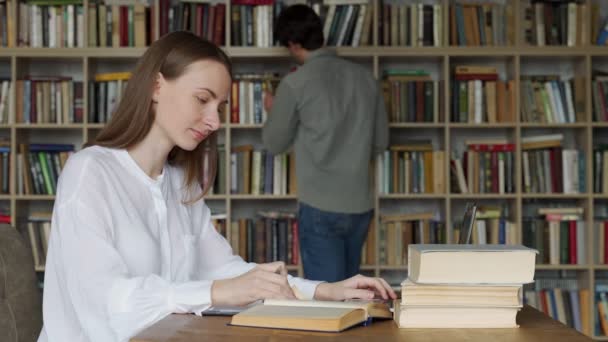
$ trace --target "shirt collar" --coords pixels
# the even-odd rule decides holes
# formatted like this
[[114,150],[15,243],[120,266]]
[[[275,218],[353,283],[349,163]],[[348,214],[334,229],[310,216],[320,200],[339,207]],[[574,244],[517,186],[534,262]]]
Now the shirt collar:
[[114,151],[120,163],[124,166],[136,177],[141,180],[147,185],[153,187],[160,187],[163,183],[163,181],[166,176],[167,172],[167,168],[166,163],[163,167],[162,173],[155,179],[151,178],[148,174],[146,174],[131,156],[126,149],[116,149]]
[[333,49],[327,48],[323,47],[325,48],[320,48],[309,52],[308,58],[305,62],[305,64],[316,58],[336,56],[336,51]]

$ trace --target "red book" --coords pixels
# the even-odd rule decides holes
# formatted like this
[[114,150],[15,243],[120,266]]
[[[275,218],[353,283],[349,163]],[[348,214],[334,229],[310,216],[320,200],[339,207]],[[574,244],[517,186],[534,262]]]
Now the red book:
[[119,29],[120,37],[119,41],[121,47],[125,47],[129,45],[129,25],[128,10],[128,6],[120,6],[119,9],[120,9],[119,22]]
[[570,260],[570,264],[577,264],[577,230],[577,221],[569,221],[569,244]]
[[213,37],[213,33],[215,25],[216,6],[209,6],[208,8],[209,14],[207,23],[206,34],[204,38],[210,41],[212,41]]
[[204,6],[202,4],[198,4],[196,5],[196,9],[195,26],[196,24],[195,30],[195,34],[202,38],[203,34],[203,10]]
[[498,79],[498,75],[496,74],[456,74],[455,76],[455,80],[460,81],[480,80],[483,81],[497,81]]
[[213,34],[213,41],[216,45],[220,46],[224,45],[224,37],[225,23],[226,9],[225,4],[221,3],[216,5],[215,16],[215,28]]
[[540,296],[539,294],[540,300],[540,306],[542,310],[545,314],[549,315],[548,302],[547,304],[546,297],[546,290],[540,290]]

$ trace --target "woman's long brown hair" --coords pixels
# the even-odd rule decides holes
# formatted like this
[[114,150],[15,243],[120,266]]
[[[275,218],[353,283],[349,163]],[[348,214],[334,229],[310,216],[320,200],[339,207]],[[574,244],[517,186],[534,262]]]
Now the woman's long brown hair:
[[[223,64],[232,77],[232,69],[229,57],[218,47],[212,43],[189,32],[183,31],[178,31],[167,34],[152,44],[138,61],[116,110],[109,121],[91,144],[105,147],[125,149],[132,147],[141,142],[149,132],[156,116],[152,106],[152,94],[159,71],[166,80],[175,80],[183,74],[187,66],[195,62],[203,60],[212,60]],[[175,146],[169,154],[168,159],[169,164],[183,168],[185,174],[184,187],[191,190],[196,183],[200,184],[202,192],[188,199],[185,203],[192,203],[200,199],[207,193],[214,182],[217,168],[217,132],[214,132],[192,151],[187,151]]]

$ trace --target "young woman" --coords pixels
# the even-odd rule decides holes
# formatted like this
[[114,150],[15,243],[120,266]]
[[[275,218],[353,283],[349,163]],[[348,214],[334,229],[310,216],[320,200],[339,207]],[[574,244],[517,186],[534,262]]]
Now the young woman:
[[[45,276],[43,307],[44,324],[39,341],[126,341],[135,334],[171,313],[199,313],[211,305],[244,305],[264,298],[294,298],[293,286],[308,299],[337,300],[378,296],[395,298],[395,294],[383,279],[358,276],[336,283],[319,283],[289,276],[282,262],[263,264],[247,263],[233,254],[230,246],[211,224],[210,211],[202,199],[215,177],[216,132],[220,126],[219,116],[227,102],[231,84],[231,64],[229,58],[215,45],[187,32],[173,32],[153,43],[138,62],[120,103],[111,119],[92,144],[70,157],[60,177],[55,201]],[[211,166],[205,170],[205,157]]]

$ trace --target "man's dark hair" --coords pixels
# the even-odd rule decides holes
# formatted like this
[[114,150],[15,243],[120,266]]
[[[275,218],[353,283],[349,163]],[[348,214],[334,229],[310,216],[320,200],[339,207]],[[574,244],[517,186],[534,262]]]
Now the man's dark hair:
[[324,41],[322,25],[320,18],[309,5],[297,4],[288,7],[282,10],[278,18],[274,30],[275,34],[275,38],[282,46],[287,46],[288,42],[299,43],[305,50],[315,50],[322,47]]

